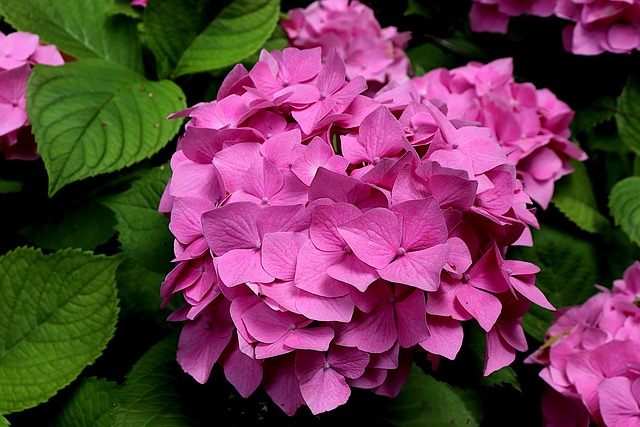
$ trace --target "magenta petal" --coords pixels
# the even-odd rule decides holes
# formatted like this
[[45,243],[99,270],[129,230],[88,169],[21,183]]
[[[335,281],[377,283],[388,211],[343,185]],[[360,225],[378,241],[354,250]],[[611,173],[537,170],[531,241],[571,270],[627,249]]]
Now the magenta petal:
[[258,388],[262,380],[262,364],[258,361],[248,356],[235,348],[231,353],[221,358],[220,363],[223,366],[226,379],[233,385],[242,397],[247,398]]
[[478,322],[483,329],[487,332],[491,329],[496,322],[502,310],[502,305],[496,297],[484,291],[475,288],[469,285],[462,285],[457,293],[456,297],[464,309],[470,313]]
[[380,277],[391,282],[400,283],[411,286],[430,292],[438,289],[440,282],[440,274],[450,255],[450,250],[448,244],[441,244],[423,250],[412,252],[407,252],[403,255],[398,257],[386,267],[378,270]]
[[385,304],[373,313],[365,314],[361,312],[357,312],[349,324],[339,326],[337,330],[337,335],[335,343],[341,346],[352,347],[356,347],[361,350],[370,353],[382,353],[390,349],[395,343],[397,339],[397,328],[395,322],[394,311],[391,305]]
[[405,348],[409,348],[425,340],[429,337],[429,332],[426,319],[426,305],[424,292],[416,290],[401,302],[397,302],[395,306],[397,327],[398,331],[398,341],[401,347]]
[[338,231],[337,227],[363,214],[358,208],[353,205],[346,203],[334,203],[336,204],[316,206],[313,210],[311,218],[310,235],[312,241],[316,248],[325,251],[340,251],[344,250],[346,243]]
[[327,360],[330,366],[346,378],[353,379],[360,377],[364,372],[366,367],[369,363],[370,359],[369,355],[363,352],[353,348],[346,348],[338,346],[333,346],[329,352]]
[[284,341],[285,345],[291,348],[305,350],[309,350],[324,351],[328,350],[330,344],[334,336],[334,332],[332,328],[328,327],[315,327],[311,328],[302,328],[291,331],[285,336]]
[[353,286],[361,292],[365,292],[369,285],[379,278],[378,272],[372,267],[359,260],[355,255],[351,254],[344,257],[342,261],[327,268],[327,274],[332,278],[351,285]]
[[454,360],[462,345],[463,337],[463,331],[461,322],[450,317],[434,316],[428,316],[427,323],[430,335],[428,339],[420,343],[420,346],[431,353],[443,356],[451,360]]
[[447,241],[447,229],[444,217],[436,199],[432,196],[421,200],[413,200],[398,204],[392,207],[392,211],[400,214],[403,218],[402,225],[402,247],[408,251],[418,251]]
[[[306,404],[314,415],[334,409],[341,405],[345,404],[348,400],[351,390],[344,377],[332,369],[325,369],[321,366],[311,377],[304,380],[300,379],[300,391]],[[296,371],[299,363],[306,356],[302,353],[298,353],[296,359]]]
[[349,291],[347,285],[334,279],[327,274],[327,267],[337,264],[347,255],[343,252],[327,252],[318,250],[311,241],[307,241],[301,248],[298,254],[297,264],[294,281],[295,286],[300,289],[319,296],[331,297],[335,297],[347,295]]
[[379,269],[386,267],[397,255],[401,240],[401,232],[399,220],[390,210],[382,208],[376,208],[366,212],[359,217],[338,227],[339,232],[358,258],[373,267]]
[[219,257],[217,266],[220,279],[225,285],[231,287],[247,282],[257,282],[268,283],[273,281],[274,277],[270,275],[263,269],[261,261],[261,251],[254,249],[235,249],[226,253]]
[[515,359],[515,349],[503,340],[497,330],[494,328],[486,334],[486,351],[484,369],[483,374],[486,376],[502,368],[511,364]]
[[626,426],[631,427],[640,425],[640,407],[638,402],[632,392],[631,385],[632,381],[627,377],[615,377],[606,379],[600,384],[598,391],[601,413],[606,425],[615,426]]
[[326,297],[321,297],[298,289],[295,304],[296,311],[310,319],[321,321],[326,321],[347,322],[351,321],[355,307],[354,303],[348,295],[334,298]]
[[294,371],[295,359],[294,353],[289,354],[272,359],[267,359],[264,364],[264,373],[263,386],[265,390],[274,402],[279,407],[289,416],[293,416],[298,408],[305,403],[300,392],[299,383]]
[[203,214],[202,219],[203,233],[213,253],[219,256],[233,249],[241,249],[256,248],[256,243],[260,243],[261,239],[257,226],[257,219],[261,212],[261,207],[249,202],[242,202],[224,206],[207,213]]
[[405,149],[407,143],[401,124],[386,107],[380,107],[368,115],[361,123],[358,138],[359,143],[364,146],[369,158],[369,162],[376,162],[382,158],[398,154]]
[[197,381],[202,384],[206,382],[213,366],[220,356],[223,351],[231,340],[233,328],[232,324],[221,323],[218,319],[214,318],[214,313],[208,310],[204,312],[195,320],[186,322],[180,335],[177,353],[177,359],[183,370],[191,375]]
[[284,181],[283,174],[270,162],[264,158],[260,158],[254,162],[252,166],[247,171],[244,177],[243,188],[246,192],[265,202],[265,203],[282,188]]
[[272,343],[277,341],[290,331],[292,325],[295,326],[296,324],[305,320],[302,316],[288,312],[281,312],[273,310],[263,303],[259,303],[243,314],[242,319],[250,335],[260,342],[267,343]]
[[289,281],[294,279],[296,268],[296,260],[301,247],[309,240],[304,233],[298,232],[278,232],[265,234],[263,238],[262,249],[262,266],[267,273],[280,280]]

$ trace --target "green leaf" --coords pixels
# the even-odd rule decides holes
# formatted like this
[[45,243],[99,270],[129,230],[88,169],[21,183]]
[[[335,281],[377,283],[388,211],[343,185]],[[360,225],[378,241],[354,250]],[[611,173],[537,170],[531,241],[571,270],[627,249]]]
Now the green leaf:
[[23,186],[23,183],[19,181],[5,180],[0,179],[0,194],[9,193],[17,193],[21,191]]
[[85,378],[76,387],[53,423],[53,427],[112,427],[114,420],[113,411],[117,393],[119,389],[117,383],[95,378]]
[[141,266],[155,272],[164,273],[168,272],[172,266],[170,261],[174,258],[173,249],[173,238],[168,228],[169,221],[163,214],[158,212],[158,206],[165,187],[171,174],[170,168],[162,167],[151,170],[140,179],[134,182],[130,189],[120,194],[110,197],[104,201],[105,205],[115,212],[117,222],[116,229],[119,233],[118,239],[122,249],[126,255]]
[[120,264],[117,273],[117,280],[121,309],[121,316],[139,319],[144,316],[148,317],[156,321],[160,324],[165,325],[168,314],[174,311],[180,307],[184,301],[179,295],[175,295],[165,309],[161,309],[160,306],[162,299],[159,294],[160,286],[164,280],[165,274],[154,272],[140,266],[132,261],[128,260]]
[[[531,262],[542,268],[536,277],[536,285],[546,296],[551,303],[557,308],[580,304],[594,294],[596,290],[594,286],[599,276],[598,260],[600,256],[594,244],[547,225],[543,224],[540,231],[533,230],[534,247],[515,247],[511,249],[510,256],[515,258]],[[544,341],[544,335],[554,317],[554,312],[532,305],[531,310],[524,316],[523,327],[527,333],[540,341]]]
[[429,9],[423,4],[418,0],[408,0],[406,9],[403,16],[418,15],[426,18],[430,17]]
[[43,248],[55,250],[67,248],[77,248],[92,250],[98,246],[107,242],[115,233],[115,218],[112,212],[94,199],[80,199],[77,204],[67,207],[66,211],[50,213],[43,217],[42,221],[32,223],[20,231],[30,242]]
[[190,425],[189,418],[183,413],[180,393],[175,386],[176,379],[183,375],[179,366],[176,361],[177,338],[171,337],[157,344],[141,357],[126,377],[126,381],[117,398],[115,409],[115,422],[114,427],[141,426],[168,427],[182,427]]
[[104,349],[114,333],[118,311],[115,282],[115,271],[120,260],[74,250],[66,250],[44,256],[39,250],[20,248],[0,257],[0,324],[11,326],[0,328],[0,413],[8,413],[32,407],[49,399],[60,389],[75,379],[86,366],[94,362]]
[[135,21],[123,16],[113,16],[114,1],[104,0],[1,0],[0,5],[0,13],[16,29],[37,34],[47,43],[54,44],[61,50],[79,58],[87,58],[96,57],[117,63],[139,72],[143,71],[141,49]]
[[631,77],[625,86],[618,100],[618,111],[616,115],[616,120],[620,137],[627,146],[637,154],[640,154],[640,86],[635,78]]
[[630,177],[618,182],[612,189],[609,200],[609,206],[616,225],[619,225],[622,229],[630,238],[635,244],[640,244],[640,177]]
[[9,421],[3,416],[0,416],[0,427],[9,427],[11,425]]
[[166,120],[167,116],[176,111],[186,108],[185,97],[181,89],[170,81],[153,82],[121,66],[98,59],[89,59],[68,63],[60,67],[36,66],[31,77],[27,94],[28,108],[33,131],[49,177],[49,190],[50,196],[69,183],[100,174],[119,170],[149,157],[159,151],[179,130],[181,120]]
[[438,68],[451,68],[456,64],[455,57],[436,44],[429,42],[407,50],[407,54],[414,69],[419,70],[418,75],[421,75],[428,71]]
[[577,225],[581,229],[591,233],[602,233],[608,231],[610,227],[609,220],[599,212],[589,176],[583,162],[573,161],[574,172],[562,178],[556,185],[552,202],[566,217]]
[[598,125],[614,119],[616,108],[616,99],[610,96],[606,96],[596,100],[591,104],[586,107],[581,108],[576,111],[575,117],[571,123],[571,126],[574,132],[587,132],[594,129]]
[[473,391],[466,391],[450,385],[444,382],[440,382],[427,375],[414,365],[406,383],[398,395],[385,409],[382,413],[382,417],[396,426],[401,427],[425,426],[434,427],[470,427],[479,426],[482,416],[479,397]]
[[259,49],[271,35],[277,24],[280,10],[280,0],[234,0],[221,11],[215,18],[189,45],[177,62],[173,77],[212,70],[233,65],[247,57]]

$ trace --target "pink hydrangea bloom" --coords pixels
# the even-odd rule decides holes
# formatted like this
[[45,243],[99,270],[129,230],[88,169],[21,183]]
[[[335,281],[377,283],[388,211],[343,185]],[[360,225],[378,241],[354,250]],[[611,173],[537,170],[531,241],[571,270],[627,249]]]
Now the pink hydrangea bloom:
[[147,0],[132,0],[130,3],[131,6],[135,6],[146,7],[147,5]]
[[510,17],[526,14],[544,17],[553,15],[572,22],[563,29],[562,39],[566,50],[578,55],[597,55],[604,52],[627,53],[640,48],[640,3],[636,0],[595,0],[589,1],[577,0],[475,0],[470,11],[471,30],[478,32],[489,32],[506,33]]
[[26,109],[26,99],[27,81],[30,76],[32,67],[36,64],[61,65],[64,61],[60,53],[54,46],[41,44],[37,35],[24,32],[14,32],[6,35],[0,32],[0,151],[6,159],[32,160],[39,157],[36,151],[35,141],[28,128],[29,122]]
[[596,55],[606,51],[616,53],[630,53],[633,49],[640,49],[640,2],[633,0],[628,1],[600,0],[589,2],[574,0],[557,0],[556,15],[573,22],[563,30],[563,39],[565,48],[575,54],[584,55]]
[[547,332],[547,342],[524,361],[544,366],[540,375],[550,387],[543,398],[543,409],[546,425],[588,426],[591,419],[598,425],[615,426],[640,426],[640,322],[640,262],[636,261],[625,271],[623,279],[615,281],[612,289],[601,288],[601,292],[593,296],[582,305],[561,309]]
[[518,177],[522,180],[525,192],[542,207],[546,209],[553,195],[555,181],[574,170],[569,159],[585,160],[587,156],[577,145],[569,140],[570,134],[569,125],[574,115],[572,110],[547,89],[538,89],[529,83],[515,83],[513,75],[512,58],[502,58],[487,64],[472,62],[465,66],[450,70],[440,69],[433,70],[420,77],[413,78],[412,82],[422,98],[439,98],[447,103],[448,117],[465,122],[476,122],[489,128],[516,169]]
[[185,372],[204,384],[214,364],[222,365],[227,379],[246,397],[260,385],[289,416],[304,404],[316,415],[346,403],[353,388],[367,389],[384,396],[396,396],[406,379],[416,351],[433,361],[443,356],[454,360],[464,339],[463,322],[477,321],[487,333],[486,375],[512,362],[516,352],[526,349],[520,320],[532,302],[553,309],[534,284],[536,265],[505,259],[510,246],[519,242],[538,224],[512,164],[488,128],[447,117],[445,103],[420,97],[412,84],[390,83],[374,98],[361,95],[367,90],[363,76],[348,77],[343,59],[334,52],[322,62],[319,48],[306,50],[262,51],[259,62],[249,71],[239,64],[226,77],[215,101],[200,104],[170,116],[189,118],[171,161],[172,175],[158,208],[170,216],[170,229],[175,237],[175,266],[160,288],[164,306],[174,293],[182,294],[187,303],[168,318],[185,322],[178,347],[178,360]]
[[343,58],[349,80],[360,75],[366,79],[371,87],[378,89],[384,84],[392,80],[402,83],[408,80],[411,70],[410,62],[404,51],[410,38],[410,32],[400,32],[394,27],[382,28],[376,18],[372,9],[356,0],[321,0],[311,3],[306,9],[298,8],[288,11],[288,18],[281,21],[281,25],[288,37],[291,46],[302,48],[322,47],[323,58],[335,51]]
[[508,28],[509,18],[526,14],[544,17],[552,16],[557,0],[473,0],[470,16],[471,26],[472,31],[481,32],[489,32],[506,33]]

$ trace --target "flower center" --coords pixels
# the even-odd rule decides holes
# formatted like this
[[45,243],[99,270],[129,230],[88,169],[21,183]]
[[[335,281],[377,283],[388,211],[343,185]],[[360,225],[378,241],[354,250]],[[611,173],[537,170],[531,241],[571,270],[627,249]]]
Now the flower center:
[[398,256],[402,256],[406,253],[406,249],[402,247],[399,247],[397,252]]
[[463,283],[467,283],[469,282],[471,277],[470,276],[468,273],[464,273],[466,274],[463,274],[462,279],[461,279]]

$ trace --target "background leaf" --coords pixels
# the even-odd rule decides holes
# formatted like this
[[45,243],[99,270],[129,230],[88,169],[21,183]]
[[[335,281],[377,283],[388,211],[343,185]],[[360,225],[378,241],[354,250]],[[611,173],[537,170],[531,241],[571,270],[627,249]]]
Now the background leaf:
[[616,225],[620,226],[633,242],[640,245],[640,177],[630,177],[616,183],[611,192],[609,203],[611,214],[614,218]]
[[[534,230],[533,235],[534,247],[513,247],[510,253],[513,257],[534,263],[542,269],[536,276],[536,285],[556,308],[564,307],[582,303],[596,292],[594,286],[599,277],[598,261],[599,257],[598,250],[594,244],[545,224],[541,226],[542,231]],[[542,342],[546,331],[554,317],[554,312],[532,305],[529,312],[524,316],[523,327],[527,333]]]
[[75,388],[72,394],[53,423],[53,427],[112,427],[114,419],[113,412],[116,397],[119,387],[117,383],[95,378],[84,378]]
[[589,176],[587,172],[585,164],[582,162],[573,161],[574,171],[573,173],[564,177],[556,183],[554,195],[551,202],[570,220],[583,230],[592,233],[602,233],[608,231],[610,227],[609,220],[599,212],[596,200]]
[[79,375],[83,368],[94,361],[102,352],[113,335],[118,312],[115,281],[115,271],[120,260],[78,251],[66,250],[44,256],[39,250],[20,248],[0,257],[0,291],[4,297],[0,301],[0,324],[12,326],[0,328],[0,413],[8,413],[31,407],[47,400]]
[[38,222],[33,222],[22,230],[22,234],[28,238],[30,242],[41,247],[54,250],[69,248],[77,248],[92,250],[98,246],[107,242],[115,232],[115,217],[111,211],[93,199],[79,199],[74,205],[61,212],[53,212],[43,218]]
[[60,67],[36,66],[32,74],[27,95],[28,105],[33,131],[49,177],[49,192],[51,196],[66,184],[89,177],[121,169],[149,157],[166,145],[179,129],[181,120],[165,120],[168,115],[186,107],[184,95],[179,87],[169,81],[153,82],[121,66],[98,59],[70,62]]
[[8,180],[4,180],[0,179],[0,193],[15,193],[20,192],[23,186],[23,183],[19,181]]
[[130,189],[120,194],[105,199],[105,205],[115,212],[117,222],[116,229],[119,233],[118,238],[122,249],[128,257],[141,266],[155,272],[166,273],[172,268],[171,260],[174,256],[173,251],[173,238],[168,228],[169,221],[163,214],[158,212],[158,204],[171,173],[169,166],[150,170],[147,174],[133,184]]
[[382,417],[396,426],[401,427],[423,426],[434,427],[470,427],[479,426],[482,418],[482,414],[478,397],[473,391],[466,391],[436,380],[432,376],[427,375],[414,365],[405,385],[396,398],[385,408]]
[[280,5],[279,0],[232,0],[215,18],[190,44],[177,63],[173,76],[178,76],[213,70],[233,65],[255,52],[264,44],[275,28],[278,22]]
[[0,5],[0,12],[11,25],[19,30],[38,34],[44,42],[56,45],[60,50],[79,58],[97,57],[118,63],[135,71],[142,72],[142,54],[135,21],[120,15],[113,15],[114,0],[1,0]]
[[126,381],[117,398],[115,409],[115,427],[138,426],[144,425],[158,427],[182,427],[191,425],[189,419],[183,412],[180,395],[174,385],[176,379],[183,375],[175,359],[177,341],[176,337],[170,337],[155,345],[136,363],[127,376]]
[[616,120],[620,137],[628,147],[637,154],[640,154],[640,104],[638,101],[640,98],[640,86],[636,78],[630,77],[622,92],[618,100],[618,112],[616,115]]

